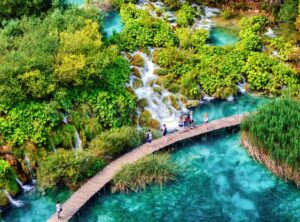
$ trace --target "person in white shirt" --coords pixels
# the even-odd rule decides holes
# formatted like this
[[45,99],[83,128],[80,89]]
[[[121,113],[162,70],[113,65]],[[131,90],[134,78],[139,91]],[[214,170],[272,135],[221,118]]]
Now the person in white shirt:
[[60,215],[62,211],[62,206],[60,202],[61,201],[57,201],[56,206],[56,211],[58,215],[58,219],[62,218],[61,217]]

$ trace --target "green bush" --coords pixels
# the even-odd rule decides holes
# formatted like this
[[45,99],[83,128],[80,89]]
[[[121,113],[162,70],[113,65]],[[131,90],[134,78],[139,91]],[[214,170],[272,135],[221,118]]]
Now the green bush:
[[179,26],[183,27],[187,27],[188,25],[192,25],[194,18],[196,14],[196,10],[188,4],[183,4],[179,10],[177,11],[176,16],[177,17],[176,21]]
[[112,182],[112,192],[120,192],[127,193],[130,191],[134,191],[136,192],[142,189],[145,189],[147,185],[155,184],[161,186],[168,181],[175,180],[177,173],[177,168],[175,164],[171,160],[169,154],[157,154],[153,155],[149,155],[140,160],[135,163],[124,166],[120,172],[115,176]]
[[108,130],[110,131],[100,133],[96,138],[92,140],[89,146],[89,149],[94,153],[98,153],[97,156],[99,155],[104,157],[109,160],[110,160],[114,159],[127,152],[139,146],[142,142],[140,133],[134,128],[132,127],[120,127],[122,128]]
[[15,171],[14,170],[7,161],[3,160],[0,159],[0,190],[5,190],[8,192],[13,195],[16,195],[19,190],[19,186],[16,181],[17,176]]
[[297,0],[285,0],[282,5],[278,13],[278,21],[283,22],[292,22],[296,20],[298,13],[298,7],[299,1]]
[[65,185],[72,189],[76,189],[79,185],[79,181],[80,182],[91,177],[99,171],[105,166],[106,162],[101,156],[96,156],[90,152],[70,150],[70,151],[59,149],[58,148],[57,152],[49,154],[40,159],[38,163],[39,165],[37,173],[37,177],[39,184],[39,188],[42,189],[52,188],[58,185]]

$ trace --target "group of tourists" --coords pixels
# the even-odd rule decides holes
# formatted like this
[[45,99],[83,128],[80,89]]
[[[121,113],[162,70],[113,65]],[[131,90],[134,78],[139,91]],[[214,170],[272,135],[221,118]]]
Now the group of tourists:
[[[193,116],[193,112],[191,111],[184,115],[181,115],[179,119],[179,132],[187,132],[189,128],[190,129],[195,127]],[[148,129],[146,133],[146,143],[150,144],[152,141],[152,133],[150,129]],[[162,129],[162,133],[164,140],[165,143],[167,143],[167,136],[166,138],[167,133],[168,133],[166,124],[163,124]],[[207,112],[205,112],[203,116],[203,121],[205,124],[209,121],[209,117]]]

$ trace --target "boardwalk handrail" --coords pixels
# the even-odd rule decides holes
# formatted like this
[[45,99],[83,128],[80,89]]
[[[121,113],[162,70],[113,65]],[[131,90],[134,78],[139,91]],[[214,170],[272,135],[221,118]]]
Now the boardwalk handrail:
[[127,153],[113,161],[109,164],[102,170],[90,179],[75,192],[72,195],[62,206],[61,219],[58,220],[57,213],[53,214],[51,218],[47,222],[62,222],[69,221],[86,203],[91,198],[105,186],[108,182],[112,180],[115,175],[119,172],[124,165],[132,163],[145,156],[159,150],[169,146],[183,140],[218,130],[230,127],[239,126],[245,114],[239,114],[228,117],[226,117],[206,123],[189,130],[186,132],[178,132],[167,135],[167,143],[161,138],[154,140],[150,145],[144,144]]

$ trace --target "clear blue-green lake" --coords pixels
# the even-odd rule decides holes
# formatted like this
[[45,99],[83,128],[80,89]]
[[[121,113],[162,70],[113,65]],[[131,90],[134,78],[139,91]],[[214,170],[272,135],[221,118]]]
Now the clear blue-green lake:
[[210,37],[209,42],[211,45],[218,46],[222,46],[233,45],[239,41],[238,37],[229,31],[219,27],[214,27],[210,32]]

